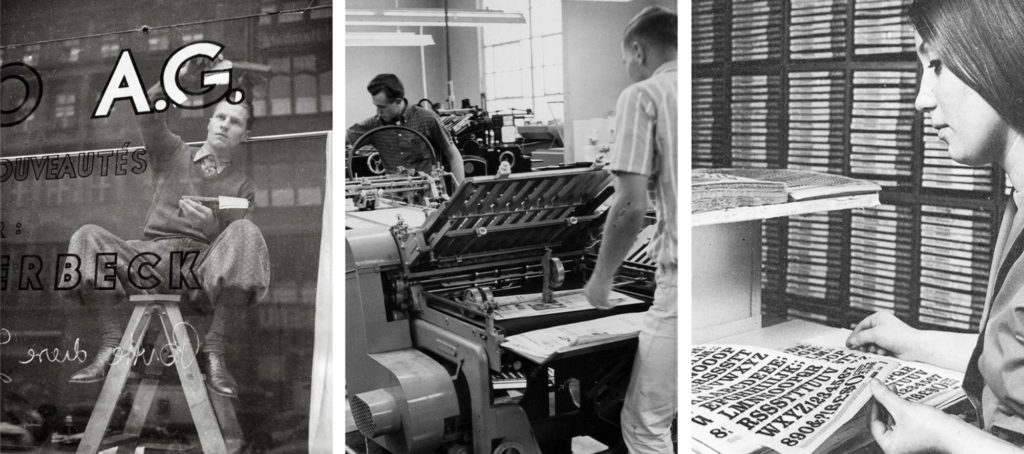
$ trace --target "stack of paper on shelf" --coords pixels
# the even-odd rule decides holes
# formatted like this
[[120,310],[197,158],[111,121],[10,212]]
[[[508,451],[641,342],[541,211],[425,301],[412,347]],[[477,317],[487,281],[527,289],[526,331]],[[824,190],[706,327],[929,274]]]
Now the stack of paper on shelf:
[[788,197],[784,183],[764,181],[733,174],[733,169],[695,169],[692,174],[691,190],[692,194],[692,213],[697,213],[744,206],[756,206],[783,203],[787,201]]
[[833,174],[805,170],[785,169],[720,168],[716,169],[694,169],[692,175],[692,213],[697,213],[746,206],[756,206],[783,203],[787,201],[797,201],[878,193],[882,188],[876,183]]

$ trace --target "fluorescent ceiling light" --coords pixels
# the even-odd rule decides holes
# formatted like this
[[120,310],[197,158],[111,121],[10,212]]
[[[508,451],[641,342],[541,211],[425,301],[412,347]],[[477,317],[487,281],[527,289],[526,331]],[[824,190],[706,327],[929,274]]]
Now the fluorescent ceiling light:
[[[392,9],[382,10],[360,9],[345,9],[347,25],[388,26],[445,26],[445,10],[436,8],[421,8],[419,9]],[[471,10],[449,9],[447,13],[447,21],[449,26],[473,27],[492,24],[526,24],[525,17],[520,13],[509,13],[493,10]]]
[[417,46],[421,47],[435,44],[432,36],[403,32],[347,32],[345,36],[345,45],[348,47],[387,47],[410,46]]

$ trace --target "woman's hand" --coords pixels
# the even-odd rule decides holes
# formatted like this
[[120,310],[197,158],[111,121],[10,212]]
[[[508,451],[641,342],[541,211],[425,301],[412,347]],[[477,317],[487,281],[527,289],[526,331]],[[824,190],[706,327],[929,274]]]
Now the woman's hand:
[[906,359],[915,359],[919,356],[915,351],[921,342],[921,331],[911,327],[890,313],[886,312],[876,312],[858,323],[846,341],[846,347],[853,349],[881,355],[888,355]]
[[967,453],[1020,453],[1024,451],[953,416],[946,414],[935,408],[916,403],[907,402],[886,387],[875,378],[869,387],[875,399],[871,409],[870,430],[875,440],[886,454],[929,452]]
[[949,441],[958,438],[963,438],[965,432],[980,430],[970,426],[954,417],[943,413],[935,408],[916,403],[907,402],[890,390],[875,378],[869,387],[875,399],[871,412],[870,430],[879,446],[888,454],[930,451],[946,451],[950,448]]

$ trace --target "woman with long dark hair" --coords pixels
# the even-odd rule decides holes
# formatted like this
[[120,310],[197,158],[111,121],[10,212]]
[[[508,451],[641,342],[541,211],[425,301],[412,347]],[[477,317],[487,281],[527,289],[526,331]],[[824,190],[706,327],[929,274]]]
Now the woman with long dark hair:
[[[1007,205],[997,240],[980,335],[914,329],[888,313],[875,313],[859,323],[846,342],[849,347],[957,369],[967,369],[963,387],[978,411],[980,429],[928,406],[906,402],[877,381],[871,387],[879,406],[874,409],[871,430],[880,447],[887,452],[1023,452],[1024,440],[1024,257],[1024,211],[1017,212],[1024,199],[1017,192]],[[908,16],[916,31],[916,48],[923,70],[915,108],[927,114],[940,139],[946,142],[953,160],[971,166],[996,165],[1005,170],[1013,187],[1024,189],[1024,2],[1017,0],[915,0],[908,9]]]

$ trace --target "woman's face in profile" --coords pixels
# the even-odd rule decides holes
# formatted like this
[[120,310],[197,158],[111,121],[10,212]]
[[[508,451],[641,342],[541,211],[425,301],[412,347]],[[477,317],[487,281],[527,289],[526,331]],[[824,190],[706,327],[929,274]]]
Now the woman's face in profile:
[[967,85],[948,68],[931,45],[923,42],[920,36],[916,34],[915,42],[919,59],[923,67],[919,91],[915,101],[915,107],[929,116],[931,126],[935,128],[940,139],[947,143],[951,158],[962,164],[973,166],[1001,163],[1012,130],[997,112],[974,90]]

